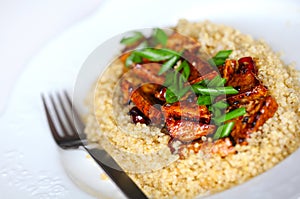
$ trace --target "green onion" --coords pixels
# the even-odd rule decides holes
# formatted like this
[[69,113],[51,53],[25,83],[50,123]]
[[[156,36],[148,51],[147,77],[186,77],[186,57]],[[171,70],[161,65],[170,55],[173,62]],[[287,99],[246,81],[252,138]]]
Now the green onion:
[[213,137],[214,140],[216,140],[220,138],[222,133],[222,131],[224,127],[224,125],[220,126],[219,126]]
[[212,100],[210,96],[199,96],[197,101],[198,105],[211,105],[212,104]]
[[227,80],[225,78],[221,78],[221,81],[219,85],[217,86],[224,86]]
[[246,108],[244,107],[240,108],[239,108],[229,112],[230,113],[226,113],[225,116],[221,116],[217,118],[216,118],[213,120],[217,123],[220,123],[236,118],[241,116],[245,114],[246,114]]
[[220,84],[222,80],[222,78],[218,75],[216,76],[208,83],[207,87],[218,87]]
[[215,107],[213,107],[213,114],[214,118],[219,117],[220,117],[222,113],[221,110]]
[[227,59],[232,52],[234,50],[222,50],[220,51],[213,57],[219,59],[220,58]]
[[239,92],[231,86],[225,87],[208,88],[205,87],[201,85],[192,85],[192,87],[195,93],[197,94],[208,95],[212,95],[216,96],[224,94],[228,95],[231,94],[236,94]]
[[189,64],[185,61],[181,64],[185,65],[183,67],[183,71],[182,75],[184,76],[185,80],[188,80],[190,73],[190,68]]
[[136,42],[144,37],[142,33],[140,32],[134,32],[134,35],[130,37],[126,37],[122,38],[122,41],[121,39],[120,43],[125,45],[128,46],[133,44],[136,43]]
[[217,103],[213,104],[213,107],[220,109],[224,109],[228,107],[228,103],[227,103],[224,101],[218,101]]
[[137,55],[138,55],[151,61],[162,61],[167,60],[173,57],[175,55],[170,51],[165,50],[161,49],[157,49],[147,48],[139,51],[135,51]]
[[185,79],[186,80],[187,80],[190,74],[190,69],[189,65],[185,59],[179,66],[179,67],[175,69],[175,70],[179,72],[180,71],[183,69],[182,74]]
[[183,64],[185,61],[181,63],[175,70],[179,72],[180,71],[182,70],[185,64]]
[[165,81],[163,84],[165,87],[171,86],[173,84],[175,75],[174,76],[174,72],[170,72],[166,74]]
[[223,93],[224,91],[224,94],[228,95],[233,94],[238,94],[239,92],[239,91],[235,89],[231,86],[226,86],[228,87],[222,87],[224,88],[220,87],[220,90],[224,89]]
[[168,38],[167,34],[161,29],[159,28],[155,28],[157,29],[154,29],[153,37],[156,42],[162,44],[164,46],[166,45]]
[[167,88],[166,93],[166,102],[169,103],[173,103],[177,101],[178,101],[178,99],[174,92],[172,92],[170,88]]
[[148,42],[146,41],[144,41],[140,43],[136,48],[137,49],[143,49],[149,47],[148,44]]
[[177,91],[179,79],[178,77],[178,73],[175,69],[174,74],[173,83],[172,87],[173,85],[175,91],[176,89]]
[[201,81],[194,84],[192,85],[197,85],[206,86],[207,84],[205,83],[207,83],[205,79],[201,80]]
[[178,94],[178,99],[179,99],[185,95],[190,89],[190,88],[191,87],[187,86],[181,89],[177,92]]
[[185,81],[186,83],[185,77],[181,74],[179,74],[179,78],[178,85],[179,90],[183,88],[184,86]]
[[176,55],[174,56],[163,64],[162,63],[162,67],[161,67],[159,72],[158,75],[160,75],[172,68],[176,63],[178,61],[179,57],[180,56],[176,56]]
[[212,65],[214,65],[219,66],[224,64],[226,59],[227,59],[232,52],[232,50],[221,50],[223,51],[219,51],[215,56],[208,60],[208,62]]
[[176,102],[187,93],[190,89],[190,87],[188,87],[188,86],[181,89],[174,88],[173,86],[169,87],[168,87],[166,91],[166,102],[168,103],[172,103]]
[[213,139],[217,140],[218,139],[222,138],[227,137],[229,136],[235,124],[234,122],[231,122],[227,123],[219,127],[218,128],[216,132],[213,137]]
[[142,62],[142,58],[140,56],[136,55],[135,51],[131,53],[128,57],[125,62],[125,66],[128,67],[134,64],[135,63],[140,63]]
[[226,79],[220,77],[222,76],[218,75],[217,76],[212,79],[212,80],[208,82],[207,87],[219,87],[224,86],[225,82],[226,84]]

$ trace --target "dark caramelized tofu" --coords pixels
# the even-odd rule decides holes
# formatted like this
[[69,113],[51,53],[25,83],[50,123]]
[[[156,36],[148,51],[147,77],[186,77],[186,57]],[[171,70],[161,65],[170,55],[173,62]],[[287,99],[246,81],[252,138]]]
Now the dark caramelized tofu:
[[[235,88],[241,92],[244,92],[251,89],[259,84],[260,84],[260,82],[256,76],[257,74],[257,69],[253,60],[251,57],[244,57],[238,60],[238,66],[235,65],[237,64],[233,62],[235,61],[226,61],[224,66],[221,67],[223,77],[227,79],[227,83],[226,84],[227,86],[231,86]],[[234,74],[233,72],[232,68],[233,70],[234,68]]]
[[123,104],[129,104],[130,100],[130,97],[134,89],[133,85],[127,80],[126,79],[122,79],[120,83],[120,86],[122,93],[123,100],[122,98]]
[[163,75],[158,75],[159,71],[161,67],[161,64],[157,63],[148,63],[144,64],[138,64],[133,68],[132,73],[136,76],[140,78],[143,82],[144,83],[151,83],[158,84],[162,85],[163,84],[165,80],[165,76]]
[[252,132],[254,132],[258,130],[260,126],[262,126],[268,119],[273,117],[278,108],[278,105],[276,101],[272,96],[267,96],[269,97],[264,98],[264,100],[260,110],[254,115],[255,117],[252,123],[250,123],[249,127],[249,131]]
[[203,60],[199,56],[200,43],[196,40],[190,37],[187,37],[182,35],[178,33],[173,33],[168,39],[167,41],[166,48],[179,52],[183,52],[182,58],[183,57],[189,63],[191,71],[190,75],[189,80],[190,81],[208,73],[212,71],[212,70],[208,62]]
[[200,43],[198,42],[194,39],[190,37],[184,36],[180,34],[175,32],[169,37],[167,41],[166,48],[179,52],[184,51],[182,50],[187,50],[193,53],[198,53],[200,48]]
[[246,102],[242,104],[237,105],[237,104],[232,106],[237,107],[242,107],[242,106],[246,108],[247,114],[243,116],[231,120],[235,122],[235,125],[231,133],[231,135],[237,143],[245,142],[244,141],[245,139],[250,137],[250,134],[258,130],[260,126],[262,126],[269,118],[273,117],[273,116],[278,108],[278,105],[273,97],[269,96],[256,100],[254,100]]
[[233,74],[232,78],[227,81],[226,86],[231,86],[237,89],[238,91],[243,92],[247,91],[251,89],[261,83],[259,81],[256,77],[255,74],[250,71],[247,71],[249,72],[238,74],[240,73],[237,73]]
[[234,147],[232,142],[231,141],[228,137],[220,139],[219,139],[212,143],[213,144],[209,143],[207,145],[209,146],[207,146],[210,150],[210,152],[214,154],[218,154],[223,157],[225,157],[230,154],[236,154],[237,152]]
[[199,106],[196,102],[192,102],[192,103],[186,100],[187,101],[179,101],[172,104],[166,104],[162,106],[162,110],[165,116],[165,118],[169,118],[172,117],[178,119],[182,119],[201,122],[209,123],[211,118],[211,114],[206,106]]
[[190,85],[195,84],[201,82],[203,80],[211,80],[218,75],[218,72],[217,71],[213,71],[205,75],[201,76],[198,77],[194,79],[189,81],[188,84],[192,84]]
[[237,66],[237,61],[235,60],[226,60],[224,65],[220,66],[219,69],[221,76],[226,79],[227,83],[228,81],[228,80],[232,78],[236,70]]
[[266,87],[261,84],[259,84],[252,89],[245,92],[241,93],[228,97],[227,102],[232,105],[237,105],[246,103],[254,100],[258,100],[262,98],[264,98],[268,95],[268,91]]
[[208,62],[204,60],[199,57],[199,53],[196,53],[188,51],[184,51],[183,55],[182,55],[185,60],[189,63],[191,72],[188,80],[189,82],[197,78],[207,74],[213,71],[213,69]]
[[[228,137],[226,138],[219,139],[213,142],[202,141],[201,139],[195,140],[191,142],[187,143],[183,143],[178,146],[178,143],[177,145],[177,149],[173,146],[177,144],[173,144],[178,140],[174,139],[171,139],[169,146],[171,146],[171,148],[174,153],[176,151],[179,155],[181,160],[185,158],[189,155],[190,151],[194,151],[192,152],[197,153],[201,150],[203,153],[208,154],[216,154],[222,156],[220,157],[225,157],[231,154],[236,154],[237,152],[231,140]],[[183,150],[186,149],[188,150]]]
[[197,139],[201,138],[202,136],[206,136],[213,133],[215,131],[216,127],[217,126],[206,124],[204,124],[196,122],[184,120],[176,120],[173,118],[167,118],[166,121],[167,130],[172,138],[175,138],[183,142],[190,142]]
[[143,91],[141,88],[134,90],[131,96],[131,100],[135,105],[146,117],[150,119],[152,124],[161,124],[163,117],[162,112],[161,112],[159,103],[156,100],[151,94],[143,92]]

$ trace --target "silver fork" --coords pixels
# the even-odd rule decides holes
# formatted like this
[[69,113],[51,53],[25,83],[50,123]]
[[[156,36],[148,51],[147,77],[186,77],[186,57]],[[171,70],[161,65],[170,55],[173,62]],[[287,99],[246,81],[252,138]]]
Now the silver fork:
[[[41,95],[46,115],[51,132],[54,139],[58,146],[64,149],[73,149],[82,146],[106,173],[111,179],[128,198],[137,199],[146,199],[147,197],[138,187],[119,165],[115,161],[105,150],[97,148],[88,148],[85,134],[83,132],[84,128],[84,124],[80,120],[74,106],[73,109],[74,121],[70,114],[72,111],[72,103],[66,91],[63,95],[56,93],[56,102],[54,99],[53,95],[49,94],[49,100],[46,100],[45,95]],[[78,130],[78,134],[75,127],[75,123]]]

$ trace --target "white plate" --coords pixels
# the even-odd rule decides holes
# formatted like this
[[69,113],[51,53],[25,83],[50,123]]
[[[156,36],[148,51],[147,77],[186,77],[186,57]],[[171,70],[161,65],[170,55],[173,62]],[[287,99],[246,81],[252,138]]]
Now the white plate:
[[[208,19],[214,22],[230,25],[257,38],[261,38],[265,40],[272,46],[274,50],[284,52],[283,59],[288,63],[293,61],[300,63],[299,51],[300,19],[300,5],[295,1],[250,1],[246,3],[241,1],[198,1],[186,0],[182,2],[150,0],[142,1],[106,1],[96,14],[73,27],[47,45],[30,63],[15,87],[6,113],[1,117],[0,124],[1,139],[0,152],[0,191],[3,198],[11,198],[93,198],[74,185],[66,173],[73,176],[81,185],[101,198],[109,197],[114,198],[124,198],[111,182],[101,180],[100,176],[102,171],[89,159],[85,157],[85,152],[63,152],[58,150],[51,137],[43,111],[40,98],[40,92],[58,90],[63,88],[71,89],[78,71],[85,60],[92,51],[104,41],[112,36],[130,29],[158,26],[174,25],[179,18],[187,18],[193,20],[203,20]],[[298,166],[300,162],[300,152],[299,150],[285,160],[267,172],[241,185],[211,197],[212,198],[278,198],[300,198],[300,193],[298,189],[300,182],[300,176]]]

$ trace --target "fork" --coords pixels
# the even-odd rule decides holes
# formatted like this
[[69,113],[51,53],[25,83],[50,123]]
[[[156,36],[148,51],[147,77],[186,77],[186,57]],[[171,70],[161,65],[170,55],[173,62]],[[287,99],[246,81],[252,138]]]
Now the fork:
[[[41,95],[46,115],[51,132],[54,139],[58,146],[64,149],[75,149],[81,147],[83,147],[89,154],[98,164],[106,173],[111,179],[128,198],[137,199],[147,199],[147,197],[138,187],[133,181],[125,172],[115,161],[104,149],[94,148],[90,148],[87,141],[86,136],[83,132],[84,128],[84,124],[80,120],[77,112],[73,106],[73,113],[74,119],[69,115],[72,111],[72,103],[69,96],[65,90],[63,93],[64,94],[56,93],[56,98],[52,95],[50,93],[47,101],[44,94]],[[76,129],[77,126],[78,132]]]

